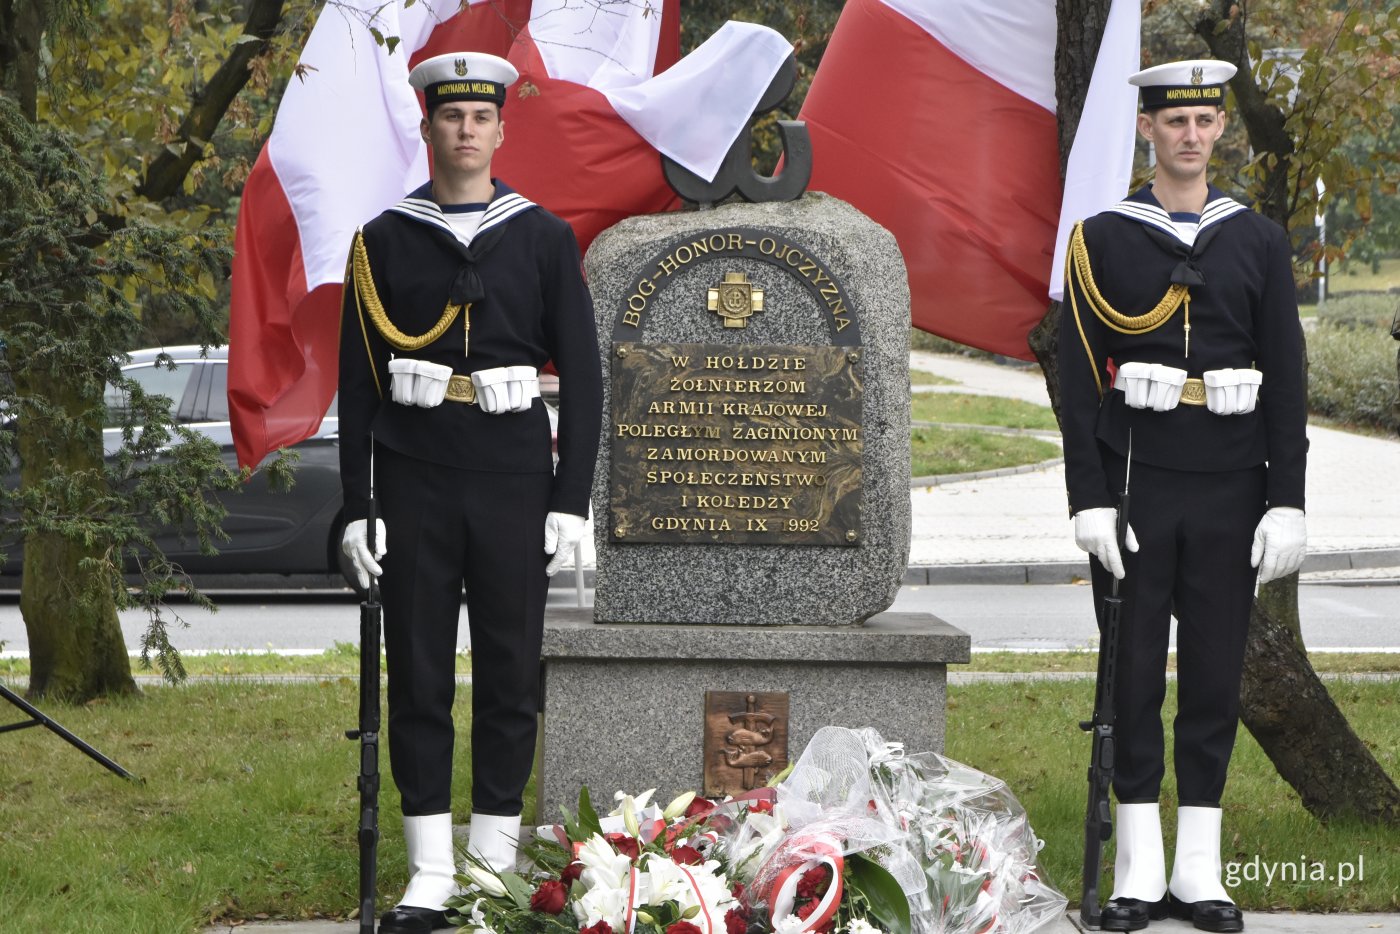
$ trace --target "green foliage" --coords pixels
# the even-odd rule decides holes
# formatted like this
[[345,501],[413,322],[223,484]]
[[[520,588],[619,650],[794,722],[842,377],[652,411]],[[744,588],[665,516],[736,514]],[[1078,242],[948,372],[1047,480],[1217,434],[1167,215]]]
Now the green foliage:
[[[209,139],[183,143],[176,134],[200,99],[210,79],[235,47],[253,38],[244,32],[248,4],[240,0],[109,0],[91,17],[73,19],[67,27],[50,32],[51,58],[38,102],[38,121],[68,130],[78,151],[98,170],[99,182],[117,216],[138,218],[164,229],[230,243],[243,185],[271,127],[286,79],[313,20],[316,5],[304,0],[289,1],[278,32],[265,53],[252,60],[247,87],[232,103]],[[192,319],[168,291],[138,284],[140,328],[122,348],[200,343],[203,323]],[[141,194],[151,162],[167,148],[178,153],[187,145],[198,146],[201,156],[185,177],[179,193],[155,203]],[[223,303],[228,300],[228,260],[213,269],[209,281]],[[218,331],[227,333],[226,311],[219,310]]]
[[[119,369],[139,325],[137,296],[158,291],[196,326],[205,344],[217,340],[214,281],[228,260],[228,250],[207,232],[184,233],[132,219],[120,227],[106,225],[111,207],[101,183],[66,134],[28,124],[8,97],[0,96],[0,345],[0,404],[10,428],[0,434],[0,461],[8,470],[23,460],[23,483],[0,491],[7,542],[36,535],[54,536],[82,547],[80,567],[55,571],[73,578],[50,583],[82,590],[95,602],[103,592],[119,609],[138,605],[149,613],[150,626],[142,642],[143,658],[153,653],[167,677],[183,674],[168,639],[162,605],[171,590],[193,591],[156,547],[150,532],[157,525],[189,528],[209,552],[225,513],[205,491],[237,489],[239,478],[223,464],[216,444],[173,423],[168,398],[148,395]],[[119,447],[104,460],[104,393],[108,385],[126,394],[126,404],[115,411]],[[144,583],[133,591],[125,587],[121,571],[129,563]]]
[[859,852],[847,857],[845,861],[846,882],[856,916],[875,920],[887,934],[909,934],[912,928],[909,902],[899,883],[883,866]]
[[1355,293],[1328,297],[1325,303],[1318,308],[1317,315],[1320,322],[1336,326],[1379,328],[1387,329],[1400,307],[1400,292],[1394,294],[1378,293]]
[[1346,326],[1322,321],[1308,335],[1309,378],[1308,401],[1310,413],[1351,426],[1369,427],[1400,434],[1400,386],[1397,382],[1397,350],[1400,346],[1389,334],[1389,316],[1383,324]]

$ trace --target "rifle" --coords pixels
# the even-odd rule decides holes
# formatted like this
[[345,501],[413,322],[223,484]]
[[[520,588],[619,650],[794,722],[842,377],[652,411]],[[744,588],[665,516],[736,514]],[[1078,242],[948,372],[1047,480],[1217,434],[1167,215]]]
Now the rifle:
[[[374,934],[376,921],[378,821],[380,698],[380,644],[382,608],[379,601],[377,579],[371,574],[366,598],[360,606],[360,688],[358,729],[345,731],[346,739],[360,741],[360,771],[357,784],[360,794],[360,815],[358,829],[359,857],[359,931],[363,934]],[[368,547],[371,554],[375,552],[377,519],[372,487],[367,525]]]
[[[1084,825],[1085,834],[1080,915],[1085,927],[1094,930],[1100,929],[1102,910],[1099,903],[1099,890],[1103,844],[1112,838],[1113,831],[1110,801],[1116,747],[1114,731],[1116,714],[1114,697],[1119,657],[1119,640],[1124,600],[1119,595],[1119,578],[1113,576],[1110,594],[1103,599],[1101,636],[1098,660],[1094,708],[1091,720],[1078,723],[1081,729],[1091,734],[1091,757],[1088,769],[1088,800]],[[1115,531],[1120,556],[1126,555],[1129,505],[1129,478],[1132,454],[1132,440],[1130,431],[1124,486],[1120,498]]]

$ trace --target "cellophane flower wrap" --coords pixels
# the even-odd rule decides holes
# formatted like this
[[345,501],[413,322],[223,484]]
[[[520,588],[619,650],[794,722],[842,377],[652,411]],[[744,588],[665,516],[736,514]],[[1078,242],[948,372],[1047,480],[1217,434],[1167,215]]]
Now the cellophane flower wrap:
[[1020,805],[1001,780],[934,753],[907,754],[872,731],[827,727],[818,731],[788,775],[774,788],[760,789],[716,803],[684,794],[663,811],[649,803],[650,793],[634,798],[619,792],[614,812],[600,819],[583,790],[577,811],[561,824],[543,828],[525,853],[533,868],[529,877],[473,865],[458,880],[468,893],[449,902],[455,923],[476,934],[931,934],[1030,934],[1061,916],[1068,900],[1043,880],[1035,859],[1040,846]]
[[[898,744],[886,744],[876,731],[826,727],[817,732],[790,773],[777,787],[774,814],[783,826],[780,833],[752,817],[734,826],[721,842],[720,855],[749,895],[749,903],[768,916],[772,930],[815,931],[907,930],[919,934],[1030,934],[1062,916],[1068,899],[1044,881],[1036,862],[1040,845],[1022,808],[1003,781],[935,753],[905,754]],[[825,924],[812,924],[824,908],[819,903],[804,916],[792,915],[791,879],[835,863],[841,902]],[[886,889],[892,880],[907,900],[907,917]]]

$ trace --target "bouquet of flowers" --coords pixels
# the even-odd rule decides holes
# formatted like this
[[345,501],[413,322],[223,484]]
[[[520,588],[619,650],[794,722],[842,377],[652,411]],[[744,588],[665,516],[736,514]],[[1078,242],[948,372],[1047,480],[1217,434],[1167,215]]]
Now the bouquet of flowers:
[[475,934],[634,934],[744,934],[750,926],[721,863],[712,855],[720,830],[735,820],[742,821],[750,807],[760,811],[772,807],[763,794],[727,802],[723,810],[690,792],[679,797],[663,810],[649,802],[654,790],[635,797],[618,792],[616,809],[600,818],[584,788],[575,814],[567,815],[564,824],[539,828],[538,838],[524,849],[535,871],[529,880],[514,872],[495,873],[469,857],[466,871],[457,877],[465,893],[449,902],[454,923]]
[[475,934],[887,934],[1029,934],[1063,914],[1067,899],[1043,881],[1035,863],[1039,845],[1018,802],[1000,780],[931,752],[906,756],[897,744],[886,744],[874,730],[820,729],[794,767],[774,786],[713,803],[687,792],[662,810],[649,802],[652,791],[635,798],[618,791],[614,811],[600,818],[584,788],[577,811],[562,824],[543,828],[525,852],[535,868],[531,879],[471,864],[459,880],[468,893],[452,901],[456,922]]

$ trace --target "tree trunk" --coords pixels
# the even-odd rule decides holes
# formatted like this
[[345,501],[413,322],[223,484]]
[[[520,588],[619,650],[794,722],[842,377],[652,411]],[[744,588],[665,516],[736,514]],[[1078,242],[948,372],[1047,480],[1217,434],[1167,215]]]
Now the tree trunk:
[[1347,722],[1310,665],[1298,633],[1297,575],[1264,585],[1253,607],[1244,665],[1241,718],[1281,774],[1299,794],[1305,808],[1320,820],[1351,816],[1366,822],[1394,823],[1400,816],[1400,792]]
[[[31,670],[28,697],[81,702],[103,695],[137,692],[117,613],[113,588],[120,572],[99,548],[71,534],[45,530],[30,532],[25,539],[20,606],[29,640]],[[91,514],[105,491],[101,427],[91,413],[102,411],[102,398],[86,398],[53,367],[29,366],[16,371],[16,389],[25,395],[43,392],[51,404],[66,415],[67,426],[52,418],[32,417],[18,428],[22,486],[30,487],[58,474],[67,478],[59,503],[46,504],[67,517],[99,518]]]
[[1230,82],[1232,95],[1231,110],[1244,124],[1253,152],[1267,155],[1263,180],[1257,193],[1256,210],[1289,230],[1292,202],[1289,181],[1295,153],[1294,141],[1287,131],[1285,115],[1268,101],[1253,76],[1245,32],[1245,5],[1237,0],[1213,0],[1209,8],[1201,13],[1194,26],[1194,32],[1206,43],[1213,57],[1236,65],[1237,72]]
[[[1055,75],[1060,166],[1060,176],[1063,181],[1070,152],[1089,87],[1112,0],[1057,0],[1057,46],[1055,58]],[[1059,302],[1052,302],[1042,320],[1028,335],[1028,344],[1044,372],[1053,411],[1058,422],[1060,415],[1060,404],[1057,348],[1061,309]]]
[[[1350,816],[1367,822],[1394,823],[1400,816],[1400,792],[1333,702],[1308,661],[1300,635],[1297,595],[1298,577],[1294,576],[1263,586],[1252,610],[1241,691],[1243,721],[1285,780],[1298,792],[1305,808],[1320,820]],[[1269,104],[1254,81],[1247,59],[1242,3],[1237,0],[1216,0],[1194,27],[1218,58],[1234,63],[1240,69],[1231,83],[1237,112],[1256,152],[1273,153],[1278,157],[1266,173],[1260,211],[1287,229],[1289,220],[1288,173],[1294,154],[1293,142],[1285,131],[1283,114]],[[1062,176],[1087,90],[1109,5],[1108,0],[1058,0],[1059,34],[1056,61],[1057,99],[1060,103],[1060,144]],[[1060,412],[1057,342],[1061,306],[1054,302],[1027,340],[1043,369],[1057,420]]]
[[38,0],[0,0],[0,91],[12,93],[19,104],[21,111],[30,123],[36,122],[39,65],[43,35],[46,27],[47,8]]

